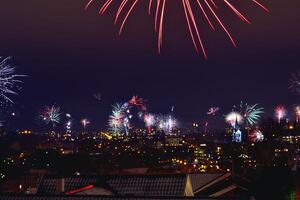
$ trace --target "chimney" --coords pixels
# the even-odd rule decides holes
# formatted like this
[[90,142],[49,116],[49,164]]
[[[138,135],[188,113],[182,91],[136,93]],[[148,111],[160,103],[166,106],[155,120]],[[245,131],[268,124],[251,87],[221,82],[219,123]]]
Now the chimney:
[[63,178],[58,178],[56,181],[56,194],[61,194],[65,192],[65,179]]

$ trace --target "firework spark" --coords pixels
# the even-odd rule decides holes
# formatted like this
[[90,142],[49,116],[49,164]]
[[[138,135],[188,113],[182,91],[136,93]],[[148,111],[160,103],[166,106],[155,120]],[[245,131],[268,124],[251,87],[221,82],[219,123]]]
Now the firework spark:
[[47,124],[52,124],[53,128],[54,127],[58,124],[60,123],[61,118],[60,107],[56,107],[53,105],[51,106],[47,106],[42,112],[40,116],[45,122]]
[[[207,57],[206,52],[200,31],[197,16],[199,12],[202,15],[204,19],[211,28],[213,30],[215,30],[215,24],[219,25],[225,33],[235,48],[236,44],[231,34],[228,29],[223,22],[221,18],[217,12],[218,6],[213,0],[181,0],[181,4],[190,36],[194,47],[197,53],[200,48],[206,60]],[[142,0],[135,0],[131,1],[125,0],[104,0],[100,7],[99,12],[101,15],[105,14],[112,5],[117,1],[118,7],[115,16],[114,23],[120,25],[119,31],[119,35],[121,34],[127,21],[129,17],[137,6],[137,4],[143,2]],[[166,8],[174,2],[167,0],[148,0],[148,13],[154,15],[154,28],[158,35],[158,50],[159,54],[161,51],[163,40],[163,35],[165,24]],[[241,12],[231,3],[227,0],[221,0],[219,3],[231,10],[239,19],[248,24],[252,23]],[[258,6],[267,12],[270,12],[266,7],[256,0],[250,0],[253,4]],[[96,0],[88,0],[85,9],[86,9]]]
[[15,67],[12,66],[9,61],[12,59],[9,57],[2,59],[0,56],[0,97],[5,101],[9,103],[14,103],[12,99],[8,96],[11,95],[17,95],[17,91],[16,90],[20,89],[19,84],[23,82],[19,80],[20,77],[24,77],[26,75],[19,75],[15,74]]
[[275,116],[277,119],[279,124],[280,122],[281,124],[282,117],[283,119],[286,115],[287,111],[285,107],[281,105],[280,105],[276,107],[275,110]]

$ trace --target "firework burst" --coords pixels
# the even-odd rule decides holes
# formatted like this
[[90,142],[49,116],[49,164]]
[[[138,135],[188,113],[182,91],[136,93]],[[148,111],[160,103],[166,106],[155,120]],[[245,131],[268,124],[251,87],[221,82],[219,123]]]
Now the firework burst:
[[101,101],[102,97],[101,93],[95,93],[93,96],[97,101]]
[[232,112],[230,113],[227,115],[226,115],[225,119],[227,123],[228,123],[233,127],[234,127],[238,124],[244,123],[243,122],[244,118],[243,117],[240,113],[236,112]]
[[91,122],[86,118],[85,118],[80,121],[80,122],[83,128],[83,132],[86,133],[86,129],[89,124],[91,124]]
[[[190,36],[194,47],[197,52],[198,52],[200,48],[206,60],[207,56],[206,52],[200,31],[198,23],[198,13],[200,13],[209,26],[214,30],[216,25],[220,26],[223,30],[235,48],[236,44],[231,34],[218,13],[218,6],[214,0],[182,0],[178,3],[180,3],[183,10]],[[127,21],[129,17],[137,6],[137,4],[144,2],[144,0],[134,0],[130,1],[126,0],[103,0],[99,10],[99,14],[104,15],[112,5],[117,1],[118,6],[115,15],[114,23],[120,25],[119,31],[119,35],[121,34]],[[170,4],[174,4],[173,0],[148,0],[148,13],[154,15],[154,28],[158,35],[158,50],[159,54],[161,51],[163,40],[163,34],[165,25],[166,9]],[[227,0],[220,0],[220,5],[228,8],[235,15],[244,22],[248,24],[251,23],[249,19],[231,3]],[[250,2],[268,12],[270,11],[266,7],[256,0],[250,0]],[[96,0],[88,0],[85,9],[86,9]]]
[[296,122],[299,123],[300,117],[300,106],[296,106],[294,110],[296,118]]
[[262,132],[259,130],[255,130],[249,134],[249,137],[252,142],[262,142],[264,140],[264,136]]
[[124,117],[125,119],[124,110],[124,106],[121,104],[118,103],[113,106],[112,114],[109,116],[108,127],[109,125],[109,130],[113,132],[113,133],[118,135],[122,133],[125,127],[124,126]]
[[293,73],[291,76],[290,80],[288,81],[290,82],[289,89],[293,91],[299,95],[300,93],[300,72],[296,72],[298,73]]
[[12,66],[9,61],[12,59],[9,57],[2,59],[0,56],[0,95],[2,99],[4,99],[5,102],[10,103],[14,103],[12,99],[8,96],[13,95],[18,95],[17,90],[21,89],[20,88],[19,84],[23,82],[18,78],[23,77],[26,75],[19,75],[15,74],[15,67]]
[[144,117],[144,121],[147,128],[150,128],[154,126],[156,122],[155,116],[151,114],[146,114]]
[[286,108],[284,106],[280,105],[276,107],[275,110],[275,116],[277,119],[279,124],[280,122],[281,124],[281,120],[286,116],[287,112]]
[[244,113],[244,117],[246,121],[247,124],[252,126],[257,124],[260,118],[261,118],[261,114],[265,113],[263,112],[264,108],[260,107],[258,107],[258,104],[254,104],[256,105],[247,105]]
[[238,110],[238,111],[243,117],[245,121],[246,125],[251,126],[252,126],[256,125],[261,117],[261,116],[264,112],[264,108],[260,107],[258,107],[258,104],[250,105],[247,103],[245,103],[241,102],[239,106],[234,106],[234,110]]
[[172,115],[159,115],[161,116],[157,116],[156,122],[156,126],[158,130],[162,130],[166,133],[169,134],[178,126],[177,121]]
[[40,116],[46,124],[50,124],[54,127],[58,124],[60,123],[61,117],[60,107],[56,107],[53,105],[51,106],[49,106],[45,108],[42,112]]
[[109,130],[117,135],[119,135],[125,132],[128,136],[129,130],[133,128],[132,124],[131,126],[131,120],[135,117],[132,113],[132,109],[136,107],[138,111],[137,115],[140,120],[143,120],[147,128],[151,127],[150,123],[154,123],[154,116],[150,114],[148,114],[147,109],[145,102],[142,98],[140,98],[137,96],[133,96],[129,101],[123,104],[118,103],[113,106],[112,115],[109,116],[108,127],[109,125]]

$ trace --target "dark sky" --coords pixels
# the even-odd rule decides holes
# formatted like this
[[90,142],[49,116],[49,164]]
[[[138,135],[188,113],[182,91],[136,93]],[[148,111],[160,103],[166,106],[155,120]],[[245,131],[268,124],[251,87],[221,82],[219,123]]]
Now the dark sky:
[[[182,10],[178,0],[170,0],[167,13],[163,47],[161,55],[157,53],[156,35],[152,30],[153,22],[146,12],[146,2],[140,4],[129,20],[123,35],[117,37],[117,27],[113,26],[112,14],[108,14],[102,17],[97,14],[97,4],[93,4],[89,10],[84,11],[84,0],[53,0],[49,1],[31,0],[2,0],[0,8],[0,55],[13,56],[19,72],[30,76],[24,79],[24,88],[16,101],[19,114],[18,125],[22,127],[34,127],[34,120],[41,106],[55,104],[61,106],[64,112],[70,112],[78,120],[84,117],[90,118],[96,128],[104,126],[113,103],[126,101],[133,95],[138,95],[147,100],[150,113],[167,113],[174,104],[175,113],[184,122],[202,119],[210,106],[220,106],[223,113],[229,112],[232,106],[242,100],[252,103],[258,103],[265,107],[269,115],[277,104],[283,104],[290,107],[298,102],[300,98],[288,91],[288,80],[291,73],[299,70],[300,40],[299,12],[300,0],[281,1],[283,0],[262,1],[272,12],[267,14],[252,4],[250,0],[234,1],[253,23],[247,25],[238,20],[232,13],[220,8],[220,14],[232,33],[238,45],[238,49],[234,49],[219,27],[214,33],[200,20],[201,31],[208,54],[208,61],[204,60],[201,54],[197,55],[194,51],[187,29]],[[97,102],[92,96],[99,91],[103,97],[101,102]]]

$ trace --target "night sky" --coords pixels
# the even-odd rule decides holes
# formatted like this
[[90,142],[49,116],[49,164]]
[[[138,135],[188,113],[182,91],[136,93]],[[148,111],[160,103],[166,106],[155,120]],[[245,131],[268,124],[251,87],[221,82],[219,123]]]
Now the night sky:
[[[84,8],[85,0],[53,0],[49,1],[31,0],[2,0],[0,8],[0,55],[13,57],[19,73],[29,75],[24,80],[23,89],[18,97],[14,98],[16,102],[14,106],[19,115],[15,123],[20,127],[36,128],[36,114],[45,105],[55,104],[60,106],[64,112],[71,112],[76,120],[86,117],[92,121],[94,128],[104,128],[113,103],[127,101],[135,94],[147,100],[149,111],[153,113],[168,113],[174,104],[177,117],[184,123],[202,119],[210,106],[220,106],[222,113],[229,112],[232,106],[243,100],[249,103],[258,103],[265,108],[269,116],[277,104],[283,104],[290,108],[299,102],[300,98],[288,90],[290,74],[300,69],[299,57],[300,53],[300,17],[299,12],[300,0],[285,1],[281,0],[262,1],[272,12],[266,13],[246,0],[233,2],[253,21],[251,25],[244,24],[226,9],[221,15],[228,26],[238,45],[237,50],[232,46],[224,33],[218,27],[215,33],[200,19],[201,31],[208,54],[208,61],[204,60],[202,54],[196,54],[188,34],[183,12],[177,1],[171,0],[172,5],[168,7],[162,54],[157,53],[156,35],[153,30],[153,17],[149,17],[146,12],[146,2],[140,4],[129,20],[123,35],[119,37],[110,12],[104,16],[97,15],[97,3],[93,4],[86,12]],[[96,101],[92,95],[98,92],[102,94],[102,101]]]

